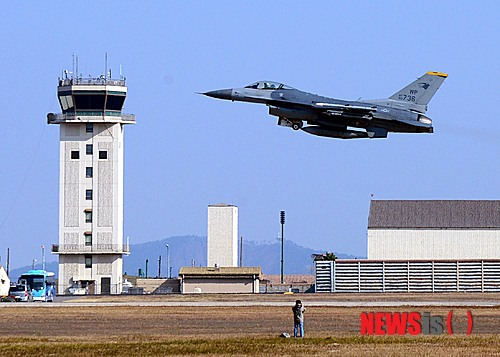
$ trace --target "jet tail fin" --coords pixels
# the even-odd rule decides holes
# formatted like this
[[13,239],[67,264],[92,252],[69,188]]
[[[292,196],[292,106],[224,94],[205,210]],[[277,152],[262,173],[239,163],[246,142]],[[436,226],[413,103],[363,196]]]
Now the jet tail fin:
[[443,82],[447,78],[448,74],[437,72],[428,72],[416,80],[391,96],[389,99],[406,103],[410,105],[414,104],[423,106],[427,106],[430,101]]

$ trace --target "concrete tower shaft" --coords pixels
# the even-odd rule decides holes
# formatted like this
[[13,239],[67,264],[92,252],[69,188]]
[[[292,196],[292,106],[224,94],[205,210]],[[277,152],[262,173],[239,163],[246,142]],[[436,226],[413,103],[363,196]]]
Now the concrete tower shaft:
[[52,252],[59,255],[59,269],[58,294],[84,293],[107,294],[122,293],[122,256],[129,253],[129,247],[123,243],[123,125],[135,123],[135,115],[122,113],[122,109],[127,93],[125,79],[114,80],[102,76],[98,78],[68,78],[58,79],[58,97],[62,113],[57,114],[49,113],[47,117],[48,123],[60,125],[60,165],[59,244],[53,245]]

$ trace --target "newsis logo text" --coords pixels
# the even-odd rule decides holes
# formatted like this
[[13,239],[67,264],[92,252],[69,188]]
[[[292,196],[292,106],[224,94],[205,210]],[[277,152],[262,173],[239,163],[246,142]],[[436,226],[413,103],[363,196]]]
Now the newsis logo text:
[[[452,311],[449,311],[448,316],[433,315],[429,312],[362,312],[360,316],[360,331],[361,335],[403,335],[407,334],[414,335],[440,335],[447,331],[449,335],[453,335],[452,316]],[[467,311],[467,335],[471,335],[473,323],[471,311]]]

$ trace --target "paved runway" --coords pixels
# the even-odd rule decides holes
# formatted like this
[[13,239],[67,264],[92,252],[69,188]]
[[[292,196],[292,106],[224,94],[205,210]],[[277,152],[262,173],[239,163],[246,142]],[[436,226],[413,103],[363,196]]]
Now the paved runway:
[[[231,307],[254,306],[290,306],[290,301],[137,301],[105,302],[77,302],[65,301],[67,302],[41,303],[43,302],[20,303],[0,303],[0,308],[14,307],[17,308],[39,308],[84,307],[183,307]],[[304,304],[308,306],[339,307],[403,307],[407,306],[416,307],[430,306],[435,307],[500,307],[500,301],[418,301],[413,302],[396,300],[392,301],[376,301],[372,302],[366,301],[312,301],[308,302],[307,299],[303,299]]]

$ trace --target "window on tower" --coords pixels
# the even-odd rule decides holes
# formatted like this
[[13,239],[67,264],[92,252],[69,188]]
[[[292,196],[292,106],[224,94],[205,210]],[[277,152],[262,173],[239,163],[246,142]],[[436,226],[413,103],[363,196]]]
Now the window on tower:
[[92,268],[92,256],[85,256],[85,268]]
[[107,151],[99,151],[99,159],[107,159]]
[[93,193],[92,189],[88,189],[87,191],[86,189],[86,200],[92,200],[93,198]]
[[91,123],[87,123],[86,126],[86,132],[89,133],[93,133],[93,124]]
[[86,178],[92,178],[93,176],[93,168],[91,167],[86,167]]
[[71,151],[71,159],[79,159],[79,151]]
[[85,242],[85,246],[91,246],[92,244],[92,233],[90,232],[85,232],[84,234]]
[[92,210],[88,209],[86,210],[85,211],[85,223],[92,223]]
[[92,155],[93,153],[93,145],[91,144],[87,144],[86,147],[86,154],[88,155]]

